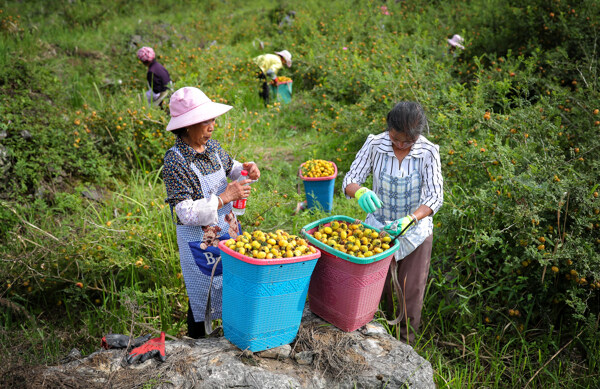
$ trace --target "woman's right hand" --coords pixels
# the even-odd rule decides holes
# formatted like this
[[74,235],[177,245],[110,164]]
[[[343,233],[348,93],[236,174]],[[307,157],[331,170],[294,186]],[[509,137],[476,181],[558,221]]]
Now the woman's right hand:
[[233,201],[243,199],[249,197],[251,187],[247,184],[253,181],[249,179],[242,181],[234,181],[229,183],[226,188],[224,192],[220,195],[222,199],[225,204]]

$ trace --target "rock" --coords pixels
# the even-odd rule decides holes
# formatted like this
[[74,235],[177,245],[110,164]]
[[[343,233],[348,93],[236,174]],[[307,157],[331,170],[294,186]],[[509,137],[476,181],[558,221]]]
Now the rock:
[[81,351],[76,348],[73,348],[60,362],[64,364],[67,363],[81,359],[82,357]]
[[196,340],[184,339],[166,342],[167,361],[161,363],[158,359],[151,359],[142,364],[128,365],[123,362],[127,354],[125,350],[103,350],[95,352],[84,358],[41,370],[29,384],[33,387],[81,387],[68,385],[73,382],[80,383],[88,388],[116,387],[123,388],[139,387],[150,382],[154,388],[274,388],[332,388],[341,389],[364,388],[435,388],[431,364],[416,353],[410,346],[398,341],[381,329],[379,323],[371,323],[360,331],[346,333],[326,323],[305,308],[298,336],[293,343],[273,350],[254,353],[244,352],[222,337],[214,337]]
[[288,343],[288,345],[283,345],[275,348],[262,351],[258,353],[258,356],[262,358],[280,359],[284,359],[289,357],[291,352],[291,347]]
[[3,145],[0,145],[0,173],[4,174],[7,173],[11,166],[11,164],[8,153],[6,149]]
[[98,201],[96,202],[101,202],[103,201],[103,197],[102,193],[95,189],[91,187],[87,187],[87,190],[83,190],[81,193],[82,196],[91,200]]
[[386,335],[387,333],[384,327],[376,323],[367,323],[367,324],[359,329],[357,330],[359,331],[363,334],[369,336]]
[[139,35],[132,35],[128,44],[128,47],[130,51],[136,51],[136,53],[138,49],[141,48],[142,37]]
[[301,351],[303,352],[296,353],[294,357],[295,360],[298,364],[303,365],[309,365],[313,362],[315,354],[314,352],[310,351]]
[[22,130],[20,133],[21,137],[26,140],[28,140],[32,138],[32,137],[31,133],[27,130]]

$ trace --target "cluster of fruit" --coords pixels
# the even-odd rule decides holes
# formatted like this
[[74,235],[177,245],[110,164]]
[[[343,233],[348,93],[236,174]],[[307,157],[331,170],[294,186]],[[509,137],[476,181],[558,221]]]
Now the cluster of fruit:
[[277,82],[280,83],[285,83],[291,81],[292,81],[292,79],[288,77],[283,76],[279,76],[278,78],[277,76]]
[[327,225],[321,226],[311,235],[316,239],[329,246],[344,253],[360,258],[369,257],[381,253],[390,248],[391,237],[385,233],[380,233],[375,230],[367,228],[362,223],[349,223],[342,221],[334,221]]
[[309,177],[313,178],[318,177],[327,177],[332,176],[335,172],[334,166],[331,162],[320,159],[312,159],[305,162],[302,166],[302,175],[305,177]]
[[234,239],[230,239],[225,242],[225,245],[232,250],[249,257],[260,259],[273,259],[298,257],[316,253],[315,247],[311,246],[302,238],[295,235],[291,235],[283,230],[278,230],[266,233],[258,230],[251,233],[245,232]]

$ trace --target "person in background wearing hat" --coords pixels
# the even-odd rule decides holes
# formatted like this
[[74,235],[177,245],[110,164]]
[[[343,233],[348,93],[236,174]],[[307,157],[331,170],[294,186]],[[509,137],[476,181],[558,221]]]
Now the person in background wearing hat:
[[[181,267],[189,299],[187,322],[188,334],[192,339],[206,335],[204,321],[221,317],[222,291],[222,269],[219,261],[211,281],[213,267],[220,256],[220,251],[217,246],[219,241],[236,237],[241,231],[241,227],[232,211],[232,205],[235,200],[246,198],[250,195],[250,181],[259,179],[260,171],[254,162],[241,163],[233,159],[212,136],[216,118],[230,110],[231,106],[212,102],[199,88],[185,87],[175,91],[170,100],[170,110],[171,118],[166,129],[176,136],[175,145],[165,153],[163,174],[167,195],[166,201],[174,212]],[[210,287],[211,295],[210,318],[204,318]],[[249,179],[238,182],[242,170],[247,170]]]
[[260,94],[266,104],[269,102],[269,90],[267,80],[276,80],[278,71],[283,68],[283,63],[285,63],[289,69],[292,65],[292,57],[288,50],[283,50],[274,53],[276,54],[265,54],[255,57],[252,61],[262,70],[258,74],[259,79],[263,79],[262,88]]
[[144,65],[148,67],[147,78],[149,89],[146,93],[148,104],[152,104],[160,106],[167,95],[171,84],[170,76],[167,70],[161,64],[156,61],[154,50],[150,47],[143,47],[137,51],[137,57]]
[[450,53],[455,57],[457,56],[456,51],[455,51],[457,47],[463,50],[465,49],[463,45],[461,44],[465,41],[464,40],[460,35],[456,34],[451,37],[453,38],[447,39],[447,41],[449,45],[449,53]]
[[[404,308],[396,310],[406,314],[400,323],[400,337],[405,342],[413,342],[420,323],[424,295],[430,264],[433,236],[433,216],[443,204],[443,182],[439,151],[439,146],[432,143],[423,136],[423,132],[428,128],[426,116],[422,106],[415,102],[404,101],[395,105],[387,116],[387,130],[381,134],[368,136],[365,143],[358,153],[343,181],[343,187],[347,198],[356,198],[360,207],[367,213],[366,223],[379,229],[383,229],[395,237],[402,233],[398,238],[399,248],[395,253],[395,261],[391,264],[384,292],[386,313],[393,314],[394,309],[390,282],[392,270],[396,272],[404,298]],[[373,177],[373,190],[362,186],[371,173]]]

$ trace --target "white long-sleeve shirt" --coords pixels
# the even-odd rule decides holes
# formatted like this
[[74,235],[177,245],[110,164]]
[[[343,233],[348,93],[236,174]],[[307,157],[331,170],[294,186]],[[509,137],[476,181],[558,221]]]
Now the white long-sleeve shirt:
[[[384,167],[386,155],[392,156],[391,161],[386,167],[386,173],[396,177],[406,177],[415,169],[420,166],[420,172],[423,182],[421,193],[421,205],[425,205],[432,209],[434,215],[439,210],[443,202],[443,180],[441,172],[441,165],[439,151],[439,147],[431,142],[421,135],[411,149],[408,155],[400,162],[395,155],[388,131],[375,135],[369,135],[364,144],[357,154],[348,172],[344,178],[342,186],[344,193],[347,186],[352,183],[362,185],[370,174],[373,174],[373,189],[376,193],[379,188],[379,174]],[[423,163],[415,163],[418,158],[423,159]]]

